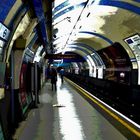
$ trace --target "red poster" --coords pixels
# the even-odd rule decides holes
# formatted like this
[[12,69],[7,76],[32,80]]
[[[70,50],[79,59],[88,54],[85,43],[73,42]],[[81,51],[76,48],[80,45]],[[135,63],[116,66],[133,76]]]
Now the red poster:
[[19,89],[20,93],[19,95],[21,104],[23,111],[24,112],[27,105],[27,101],[26,88],[26,78],[27,64],[22,64],[20,75],[20,91]]

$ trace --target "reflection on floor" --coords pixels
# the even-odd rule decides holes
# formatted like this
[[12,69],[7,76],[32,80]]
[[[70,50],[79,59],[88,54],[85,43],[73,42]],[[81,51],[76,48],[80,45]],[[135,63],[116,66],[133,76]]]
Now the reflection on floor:
[[62,85],[60,78],[58,78],[57,85],[57,91],[52,91],[51,89],[51,85],[49,81],[46,83],[41,92],[40,99],[41,104],[40,102],[39,108],[31,110],[27,119],[24,123],[23,121],[21,125],[17,131],[15,137],[18,140],[126,140],[126,138],[117,130],[103,117],[86,101],[77,93],[77,91],[72,88],[65,80],[63,84]]

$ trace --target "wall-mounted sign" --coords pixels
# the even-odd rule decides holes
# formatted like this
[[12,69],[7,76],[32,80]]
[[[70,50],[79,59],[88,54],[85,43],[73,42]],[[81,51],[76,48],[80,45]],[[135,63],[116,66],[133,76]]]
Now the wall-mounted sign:
[[[138,34],[136,34],[132,36],[127,38],[124,40],[131,49],[133,52],[136,58],[136,59],[138,66],[138,83],[140,86],[140,35]],[[133,62],[132,60],[131,62]]]
[[79,56],[78,56],[74,54],[47,54],[45,58],[48,59],[78,59]]
[[139,60],[140,62],[140,37],[137,33],[136,35],[130,37],[126,39],[125,40],[125,41],[131,49],[135,55],[138,62]]
[[8,37],[10,33],[10,31],[6,26],[1,23],[0,24],[0,37],[5,40],[8,40]]

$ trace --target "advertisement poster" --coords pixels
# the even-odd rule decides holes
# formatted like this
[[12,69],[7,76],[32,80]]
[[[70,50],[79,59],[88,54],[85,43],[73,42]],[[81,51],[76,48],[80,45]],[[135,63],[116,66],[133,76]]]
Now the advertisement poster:
[[103,49],[99,51],[98,52],[104,62],[104,63],[106,67],[104,74],[104,78],[108,80],[111,80],[117,82],[126,84],[130,84],[130,77],[131,67],[131,63],[129,57],[127,53],[121,44],[117,43],[114,43],[114,44]]
[[25,113],[28,106],[27,100],[26,87],[26,74],[27,64],[22,64],[20,75],[20,94],[19,95],[20,99],[20,103],[22,108],[23,113]]
[[139,60],[140,62],[140,37],[137,33],[136,35],[130,37],[126,39],[125,40],[125,41],[131,49],[135,55],[138,62]]
[[136,34],[132,36],[127,38],[124,40],[133,52],[137,61],[138,67],[138,83],[140,86],[140,35],[138,34]]

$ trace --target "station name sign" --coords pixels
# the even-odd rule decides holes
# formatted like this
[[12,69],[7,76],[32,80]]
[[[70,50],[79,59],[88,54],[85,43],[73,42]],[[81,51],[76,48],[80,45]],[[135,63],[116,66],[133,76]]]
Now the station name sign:
[[71,54],[47,54],[46,57],[46,59],[77,59],[77,55]]
[[1,38],[7,41],[10,33],[10,31],[6,26],[1,23],[0,24],[0,38]]

